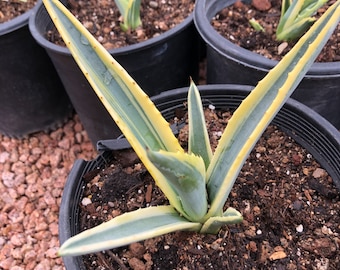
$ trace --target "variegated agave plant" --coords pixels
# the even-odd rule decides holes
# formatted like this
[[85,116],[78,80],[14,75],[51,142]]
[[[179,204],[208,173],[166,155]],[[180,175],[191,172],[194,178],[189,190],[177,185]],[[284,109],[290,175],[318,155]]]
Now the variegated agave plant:
[[58,251],[61,256],[84,254],[112,248],[179,230],[188,230],[203,233],[217,233],[222,225],[242,222],[242,215],[232,207],[223,212],[223,207],[242,166],[252,148],[265,129],[304,76],[338,23],[340,16],[340,0],[335,3],[300,40],[296,45],[256,87],[242,103],[235,112],[224,132],[214,153],[211,150],[207,133],[200,96],[196,87],[192,82],[188,92],[189,137],[189,149],[186,153],[179,144],[166,121],[147,96],[127,73],[79,22],[68,11],[58,0],[42,0],[75,59],[93,88],[148,170],[169,201],[171,205],[144,208],[121,215],[96,227],[83,232],[67,240]]
[[319,8],[325,4],[329,0],[282,0],[281,15],[279,23],[276,30],[276,38],[279,40],[283,40],[287,41],[291,40],[295,40],[302,36],[314,22],[316,20],[313,16]]
[[[325,4],[329,0],[282,0],[281,7],[281,14],[279,22],[276,31],[276,39],[282,41],[289,41],[296,40],[303,35],[316,20],[313,16],[319,8]],[[252,18],[249,22],[252,27],[257,31],[261,31],[265,32],[265,30],[259,22]]]

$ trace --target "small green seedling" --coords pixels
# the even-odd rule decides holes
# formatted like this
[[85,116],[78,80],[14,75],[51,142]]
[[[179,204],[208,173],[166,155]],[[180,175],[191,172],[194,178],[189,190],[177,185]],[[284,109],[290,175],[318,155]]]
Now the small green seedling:
[[[276,30],[276,39],[280,41],[289,41],[296,40],[302,36],[316,20],[313,16],[319,8],[327,2],[327,0],[282,0],[281,9],[281,14],[280,18],[279,23]],[[265,30],[259,22],[253,18],[249,20],[250,25],[257,31],[265,32]]]
[[134,30],[139,26],[142,24],[140,16],[140,12],[141,0],[115,0],[115,2],[120,12],[123,17],[123,23],[121,23],[121,27],[123,31],[127,31]]
[[276,36],[277,40],[286,41],[296,40],[302,36],[310,27],[316,20],[313,16],[319,8],[325,4],[328,0],[282,0],[281,15],[280,20],[278,26],[276,30]]
[[260,31],[265,32],[265,30],[259,22],[253,18],[249,20],[250,25],[257,31]]
[[235,181],[248,155],[263,132],[297,86],[319,53],[339,21],[340,15],[340,0],[335,3],[311,28],[297,43],[294,47],[258,84],[232,115],[214,153],[210,146],[201,100],[197,87],[191,82],[188,93],[189,140],[188,152],[185,152],[172,132],[170,126],[149,98],[128,74],[65,7],[57,0],[43,0],[52,19],[79,66],[95,91],[139,157],[169,201],[170,205],[148,207],[120,215],[107,222],[74,236],[63,243],[58,253],[62,256],[86,254],[121,246],[179,230],[186,230],[204,233],[217,233],[223,225],[242,222],[242,215],[235,208],[229,208],[224,211],[224,206]]

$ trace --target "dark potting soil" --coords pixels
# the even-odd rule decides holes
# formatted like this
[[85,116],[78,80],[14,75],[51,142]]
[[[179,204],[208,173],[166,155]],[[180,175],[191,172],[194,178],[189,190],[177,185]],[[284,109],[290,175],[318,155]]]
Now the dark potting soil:
[[[340,215],[340,201],[339,192],[333,185],[332,180],[308,152],[297,144],[289,137],[274,126],[269,126],[247,160],[231,192],[225,207],[232,206],[242,213],[244,221],[240,224],[223,227],[217,235],[205,235],[189,232],[177,232],[154,238],[111,250],[84,256],[84,262],[88,269],[240,269],[340,269]],[[117,161],[94,177],[88,174],[84,196],[91,204],[80,204],[82,230],[90,228],[125,212],[153,205],[169,204],[161,191],[155,186],[154,182],[132,150],[114,153]],[[206,117],[213,149],[230,117],[230,112],[219,112],[207,108]],[[179,134],[179,140],[185,148],[188,132],[186,125]]]
[[32,8],[33,8],[37,1],[38,0],[24,0],[26,1],[20,0],[12,0],[8,1],[0,1],[0,23],[3,23],[8,21],[20,15],[21,15]]

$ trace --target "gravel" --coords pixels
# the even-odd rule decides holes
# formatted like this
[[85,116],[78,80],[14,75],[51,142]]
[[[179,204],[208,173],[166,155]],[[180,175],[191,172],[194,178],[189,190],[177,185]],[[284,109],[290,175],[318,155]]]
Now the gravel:
[[64,269],[62,259],[55,255],[59,246],[58,235],[58,215],[64,184],[75,160],[79,158],[89,160],[94,158],[97,153],[82,126],[76,114],[75,116],[58,129],[49,133],[41,132],[33,134],[22,139],[15,139],[0,135],[0,174],[1,178],[0,185],[0,269],[18,270],[23,269],[27,270],[32,269],[42,270],[49,269]]

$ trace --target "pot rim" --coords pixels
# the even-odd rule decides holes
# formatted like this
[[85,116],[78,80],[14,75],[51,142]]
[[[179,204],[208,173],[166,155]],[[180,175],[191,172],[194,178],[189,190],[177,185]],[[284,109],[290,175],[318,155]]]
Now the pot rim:
[[[228,0],[224,1],[218,0],[200,0],[196,2],[194,13],[194,21],[197,30],[207,44],[222,55],[235,61],[239,62],[243,65],[258,69],[267,72],[275,66],[279,61],[269,59],[252,51],[245,49],[235,44],[223,37],[214,29],[210,23],[211,19],[222,9],[236,2],[235,0]],[[340,77],[340,61],[335,62],[313,63],[309,71],[307,72],[306,77],[329,76],[336,77]]]

